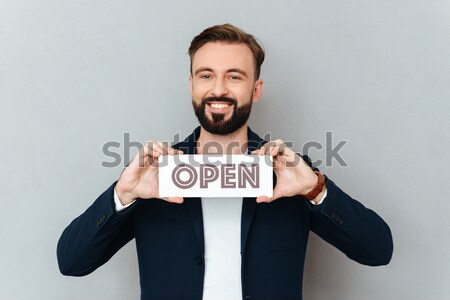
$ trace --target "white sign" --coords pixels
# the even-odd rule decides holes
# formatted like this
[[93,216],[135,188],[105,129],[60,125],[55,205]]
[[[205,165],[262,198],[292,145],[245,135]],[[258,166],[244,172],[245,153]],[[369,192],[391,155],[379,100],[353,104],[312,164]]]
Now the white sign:
[[273,191],[273,176],[272,157],[268,155],[264,156],[252,155],[165,155],[159,157],[159,191],[160,197],[249,197],[267,196],[271,198]]

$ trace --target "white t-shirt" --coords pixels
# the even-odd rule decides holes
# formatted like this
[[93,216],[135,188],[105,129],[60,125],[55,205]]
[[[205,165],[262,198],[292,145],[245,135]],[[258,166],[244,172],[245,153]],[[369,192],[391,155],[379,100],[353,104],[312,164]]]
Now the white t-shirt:
[[201,198],[202,204],[203,221],[205,244],[205,274],[204,281],[203,300],[242,300],[241,275],[241,255],[240,246],[241,214],[243,198]]

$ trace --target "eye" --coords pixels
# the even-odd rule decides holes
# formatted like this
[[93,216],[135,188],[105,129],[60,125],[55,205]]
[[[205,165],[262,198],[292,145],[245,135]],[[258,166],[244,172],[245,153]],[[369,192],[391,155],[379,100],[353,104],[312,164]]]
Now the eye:
[[199,78],[204,79],[210,79],[213,77],[209,74],[201,74],[199,77]]
[[228,77],[232,80],[237,81],[242,79],[241,76],[237,75],[231,75]]

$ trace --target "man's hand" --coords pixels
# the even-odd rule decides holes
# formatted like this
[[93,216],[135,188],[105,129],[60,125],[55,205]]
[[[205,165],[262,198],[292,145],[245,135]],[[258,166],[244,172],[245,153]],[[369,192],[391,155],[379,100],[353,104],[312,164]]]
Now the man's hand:
[[180,197],[160,198],[159,195],[158,170],[158,157],[162,155],[172,155],[183,154],[182,150],[177,150],[159,141],[151,141],[146,143],[144,147],[140,150],[129,165],[124,169],[116,186],[115,189],[122,205],[126,205],[132,202],[137,198],[147,199],[154,198],[158,198],[175,203],[182,203],[184,199]]
[[[274,171],[277,177],[277,182],[272,197],[263,196],[257,197],[257,202],[271,202],[279,198],[300,195],[304,195],[310,192],[317,183],[318,177],[302,158],[284,144],[286,143],[279,139],[265,144],[259,149],[254,151],[250,154],[263,155],[271,155],[273,158]],[[317,196],[323,195],[323,192]]]

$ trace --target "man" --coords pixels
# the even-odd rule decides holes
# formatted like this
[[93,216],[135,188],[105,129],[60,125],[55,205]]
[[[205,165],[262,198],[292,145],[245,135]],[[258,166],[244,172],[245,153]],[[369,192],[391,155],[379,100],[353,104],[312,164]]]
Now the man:
[[[190,87],[193,107],[201,126],[182,142],[170,147],[161,142],[148,142],[121,174],[120,179],[108,189],[82,214],[65,229],[58,244],[58,260],[61,273],[80,277],[90,273],[110,259],[124,245],[135,237],[139,262],[141,293],[141,299],[255,299],[301,299],[304,260],[309,229],[357,262],[368,265],[384,265],[390,261],[393,249],[392,237],[388,225],[376,214],[340,190],[331,180],[312,168],[308,158],[297,155],[280,140],[265,142],[248,128],[247,122],[252,106],[261,98],[263,83],[259,78],[264,52],[254,37],[231,25],[226,24],[209,28],[194,38],[189,49],[191,64]],[[162,155],[182,154],[203,154],[208,153],[272,155],[275,177],[273,197],[243,198],[159,198],[157,158]]]

